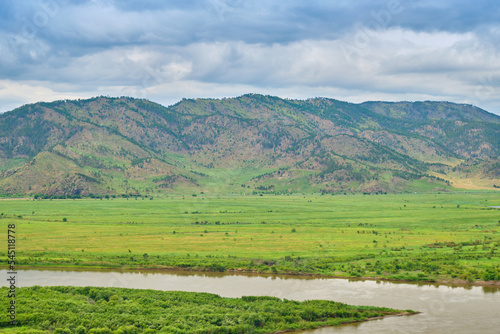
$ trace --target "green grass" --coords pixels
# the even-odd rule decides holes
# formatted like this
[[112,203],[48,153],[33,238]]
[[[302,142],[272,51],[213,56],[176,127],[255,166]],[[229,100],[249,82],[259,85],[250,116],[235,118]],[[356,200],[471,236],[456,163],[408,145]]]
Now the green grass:
[[15,158],[13,159],[2,159],[0,162],[0,171],[6,171],[13,168],[22,166],[23,164],[27,162],[27,159],[21,158]]
[[[119,288],[67,287],[36,287],[18,289],[16,300],[16,327],[9,326],[3,318],[0,324],[0,332],[11,333],[75,333],[79,334],[92,333],[175,333],[179,334],[188,333],[274,333],[280,331],[317,328],[323,326],[363,321],[372,318],[391,315],[416,313],[412,311],[405,312],[387,308],[375,307],[353,306],[331,301],[307,301],[301,302],[284,300],[274,297],[258,297],[224,298],[214,294],[186,292],[124,289]],[[7,288],[0,288],[0,300],[3,305],[8,305]]]
[[[372,277],[405,280],[500,280],[498,248],[500,244],[500,220],[499,210],[487,208],[491,205],[500,205],[500,194],[492,192],[375,195],[211,196],[197,194],[165,198],[53,200],[32,201],[24,200],[6,200],[0,202],[0,221],[3,225],[16,224],[18,265],[37,266],[64,266],[176,268],[218,271],[242,269],[246,271],[274,273],[307,273],[351,277]],[[2,249],[0,255],[6,256],[6,250]]]

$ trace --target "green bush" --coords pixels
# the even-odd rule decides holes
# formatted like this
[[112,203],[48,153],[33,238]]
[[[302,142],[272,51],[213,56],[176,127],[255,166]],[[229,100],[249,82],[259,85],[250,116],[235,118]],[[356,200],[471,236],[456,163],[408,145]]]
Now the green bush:
[[87,334],[87,329],[84,327],[80,325],[80,326],[77,327],[75,331],[75,334]]
[[71,330],[67,328],[56,328],[53,333],[56,334],[72,334]]
[[105,327],[103,328],[96,328],[90,329],[88,333],[91,334],[113,334],[113,333],[109,328]]

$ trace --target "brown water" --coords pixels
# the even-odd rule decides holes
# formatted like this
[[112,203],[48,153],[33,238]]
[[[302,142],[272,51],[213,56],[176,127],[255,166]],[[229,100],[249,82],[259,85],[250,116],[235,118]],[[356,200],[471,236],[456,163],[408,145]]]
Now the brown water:
[[[238,297],[246,295],[267,295],[296,300],[317,299],[333,300],[349,304],[382,306],[400,309],[410,309],[422,312],[422,314],[405,317],[394,317],[357,324],[302,332],[310,334],[345,333],[500,333],[500,289],[484,287],[454,287],[442,285],[424,285],[367,281],[352,281],[344,279],[317,279],[280,276],[276,277],[175,272],[164,273],[152,272],[101,272],[50,270],[18,270],[18,286],[54,285],[117,287],[164,290],[165,291],[176,290],[213,293],[227,297]],[[6,271],[2,270],[5,278]]]

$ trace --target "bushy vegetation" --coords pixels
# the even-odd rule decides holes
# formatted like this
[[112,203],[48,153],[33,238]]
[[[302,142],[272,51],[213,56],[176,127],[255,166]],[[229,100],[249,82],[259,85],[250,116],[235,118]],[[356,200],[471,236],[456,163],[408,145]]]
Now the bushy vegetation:
[[[261,297],[223,298],[215,294],[184,292],[169,292],[113,288],[75,287],[35,287],[18,289],[16,326],[14,332],[19,333],[54,333],[95,334],[114,333],[118,334],[133,333],[174,333],[178,334],[205,333],[274,333],[280,331],[315,328],[323,326],[362,321],[369,318],[399,314],[404,312],[387,308],[352,306],[337,302],[316,300],[300,302],[270,297]],[[6,305],[7,288],[0,288],[0,297],[2,305]],[[1,321],[0,328],[10,327],[5,322]]]

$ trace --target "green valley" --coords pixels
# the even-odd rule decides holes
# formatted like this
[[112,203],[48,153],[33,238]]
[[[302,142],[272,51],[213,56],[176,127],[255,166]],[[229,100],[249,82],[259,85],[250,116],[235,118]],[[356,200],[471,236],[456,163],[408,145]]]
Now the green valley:
[[[250,93],[233,99],[185,99],[168,108],[144,99],[99,97],[85,100],[67,100],[27,105],[0,115],[0,221],[15,240],[15,269],[56,268],[167,271],[172,270],[307,276],[497,286],[500,281],[500,208],[500,117],[470,105],[441,102],[368,102],[357,104],[322,98],[292,100]],[[290,301],[272,297],[224,298],[206,293],[166,292],[112,288],[42,287],[18,288],[18,326],[0,328],[1,333],[273,333],[360,321],[391,315],[407,315],[415,312],[347,305],[330,301]],[[0,256],[8,259],[8,247],[1,248]]]
[[277,274],[312,274],[343,277],[369,277],[383,279],[421,281],[462,282],[499,281],[500,263],[499,210],[489,207],[500,203],[500,196],[495,192],[474,192],[468,193],[369,195],[214,196],[210,195],[136,198],[57,200],[1,200],[0,221],[4,224],[16,224],[18,250],[17,265],[29,267],[76,267],[128,269],[152,268],[209,271],[235,271]]

